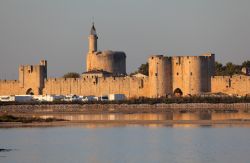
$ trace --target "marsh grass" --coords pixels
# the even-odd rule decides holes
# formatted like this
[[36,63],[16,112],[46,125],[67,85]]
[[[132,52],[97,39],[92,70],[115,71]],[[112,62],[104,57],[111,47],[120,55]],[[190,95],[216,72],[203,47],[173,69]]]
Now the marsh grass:
[[48,118],[45,119],[36,117],[19,117],[11,115],[4,114],[6,115],[1,115],[0,118],[0,122],[18,122],[25,123],[40,122],[49,122],[60,121],[64,121],[64,119]]

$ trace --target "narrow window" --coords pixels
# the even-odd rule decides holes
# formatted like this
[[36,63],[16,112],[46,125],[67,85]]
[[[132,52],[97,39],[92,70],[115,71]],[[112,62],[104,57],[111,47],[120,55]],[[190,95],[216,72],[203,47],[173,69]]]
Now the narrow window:
[[229,89],[231,86],[231,79],[229,79]]
[[140,86],[140,88],[143,88],[144,87],[144,83],[143,79],[141,79]]

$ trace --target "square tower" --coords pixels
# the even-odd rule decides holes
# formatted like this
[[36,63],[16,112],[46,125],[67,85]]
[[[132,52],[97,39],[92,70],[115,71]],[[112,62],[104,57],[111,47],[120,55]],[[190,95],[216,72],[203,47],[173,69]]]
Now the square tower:
[[47,61],[45,60],[41,60],[39,65],[20,65],[19,68],[19,80],[20,86],[23,90],[23,94],[33,94],[37,95],[42,94],[42,91],[44,87],[44,82],[46,78],[47,80]]

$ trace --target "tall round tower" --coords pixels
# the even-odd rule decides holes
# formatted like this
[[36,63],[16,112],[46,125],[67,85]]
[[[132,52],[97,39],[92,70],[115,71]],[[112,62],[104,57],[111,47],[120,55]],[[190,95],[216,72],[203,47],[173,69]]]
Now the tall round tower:
[[110,73],[114,75],[125,75],[126,73],[126,55],[124,52],[107,50],[103,51],[97,51],[97,39],[98,39],[96,31],[94,24],[93,24],[90,32],[89,39],[89,50],[87,56],[87,71],[105,71]]
[[90,71],[92,68],[93,62],[92,64],[93,60],[92,62],[93,59],[91,58],[95,57],[93,55],[96,51],[97,53],[97,40],[98,38],[94,24],[93,22],[91,29],[89,37],[89,50],[87,56],[87,63],[86,68],[87,66],[87,71]]
[[148,64],[149,62],[149,73],[150,93],[150,97],[153,98],[166,97],[167,95],[172,93],[172,83],[171,74],[172,70],[171,63],[171,58],[160,55],[157,55],[149,57]]
[[97,51],[97,40],[98,38],[94,24],[93,22],[91,29],[89,37],[89,53],[92,53]]

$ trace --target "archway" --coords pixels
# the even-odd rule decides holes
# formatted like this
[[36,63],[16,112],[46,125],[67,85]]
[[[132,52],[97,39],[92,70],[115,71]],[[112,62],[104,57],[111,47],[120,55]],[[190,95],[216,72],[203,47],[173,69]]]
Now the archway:
[[34,93],[32,89],[30,88],[26,91],[26,95],[34,95]]
[[181,97],[183,94],[182,90],[180,88],[176,88],[174,91],[174,95],[178,97]]

